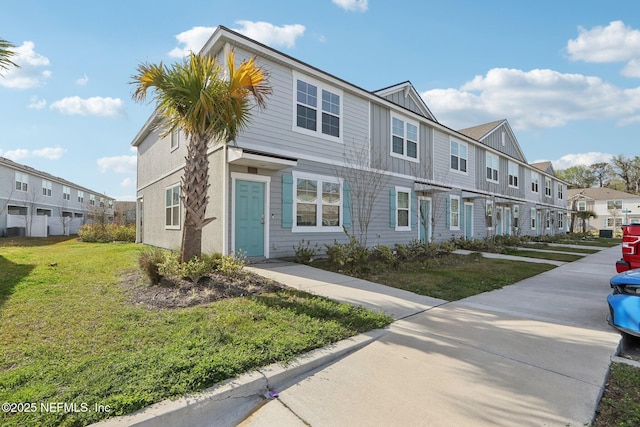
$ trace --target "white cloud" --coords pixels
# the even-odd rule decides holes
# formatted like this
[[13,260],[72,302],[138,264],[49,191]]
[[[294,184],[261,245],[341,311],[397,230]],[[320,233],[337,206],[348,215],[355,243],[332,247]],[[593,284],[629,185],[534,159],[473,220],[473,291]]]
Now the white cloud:
[[121,188],[122,187],[133,187],[135,184],[135,180],[132,178],[128,178],[130,177],[126,178],[120,183]]
[[368,7],[368,0],[332,0],[333,3],[347,11],[363,12],[367,11]]
[[611,21],[608,26],[596,26],[589,30],[582,27],[578,27],[579,35],[576,39],[568,40],[567,49],[571,60],[600,63],[627,62],[621,73],[629,77],[640,77],[640,31],[625,25],[623,21]]
[[[568,154],[556,160],[551,160],[554,167],[557,170],[565,169],[574,166],[580,165],[585,166],[589,166],[595,163],[604,162],[609,162],[614,155],[613,154],[598,152],[586,152],[588,153]],[[532,163],[542,162],[546,160],[538,160]]]
[[121,117],[125,116],[125,107],[124,103],[121,99],[117,98],[92,97],[87,99],[83,99],[77,96],[64,98],[51,104],[50,108],[57,110],[64,114],[73,115],[86,115],[109,117]]
[[451,88],[426,91],[421,94],[427,104],[439,121],[448,126],[459,129],[503,118],[507,118],[514,129],[521,130],[560,127],[566,125],[569,121],[613,119],[621,126],[635,121],[640,121],[640,88],[630,89],[622,89],[608,83],[597,77],[574,74],[566,74],[547,69],[538,69],[526,71],[516,69],[496,68],[491,70],[484,76],[477,76],[457,89]]
[[136,172],[137,156],[133,155],[122,155],[124,156],[105,157],[99,158],[97,161],[100,172],[104,173],[108,172],[121,173],[126,173],[135,174]]
[[180,48],[178,46],[168,53],[170,57],[182,58],[189,55],[191,52],[198,53],[211,36],[215,28],[211,27],[204,27],[198,26],[176,35],[176,39],[178,40],[179,44],[183,44],[185,46]]
[[41,149],[30,150],[26,149],[19,149],[4,151],[0,150],[0,156],[10,159],[10,160],[19,161],[33,157],[38,157],[45,158],[51,160],[57,160],[61,158],[66,149],[57,146],[55,147],[45,147]]
[[89,79],[87,75],[85,74],[80,78],[75,81],[76,85],[80,86],[84,86],[88,83]]
[[294,47],[296,40],[303,35],[306,29],[304,25],[296,24],[278,26],[265,22],[256,22],[242,20],[235,22],[242,27],[234,30],[246,36],[264,44],[271,46],[281,46],[290,48]]
[[47,104],[46,100],[42,99],[43,100],[40,99],[36,96],[32,96],[30,100],[30,102],[27,107],[30,109],[34,109],[38,110],[43,109],[46,105]]
[[21,45],[12,50],[17,54],[11,58],[14,63],[20,67],[10,67],[5,73],[3,78],[0,78],[0,85],[8,88],[25,89],[41,86],[51,75],[50,70],[42,70],[42,67],[46,67],[50,65],[49,59],[35,52],[35,44],[30,41],[26,41]]
[[61,158],[63,154],[66,150],[58,146],[56,147],[46,147],[41,149],[33,150],[32,155],[36,157],[42,157],[53,160],[57,160]]

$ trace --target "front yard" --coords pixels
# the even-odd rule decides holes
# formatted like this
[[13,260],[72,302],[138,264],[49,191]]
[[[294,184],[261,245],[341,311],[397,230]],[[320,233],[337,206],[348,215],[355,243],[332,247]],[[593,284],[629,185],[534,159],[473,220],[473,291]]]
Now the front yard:
[[4,426],[82,426],[106,417],[129,413],[157,401],[204,389],[220,381],[274,362],[286,362],[305,352],[365,331],[386,326],[392,320],[386,316],[293,290],[267,288],[268,292],[175,308],[160,308],[144,303],[136,289],[148,287],[145,283],[130,284],[141,247],[134,244],[93,244],[59,238],[55,239],[0,240],[0,302],[0,402],[15,403],[0,415],[0,424]]

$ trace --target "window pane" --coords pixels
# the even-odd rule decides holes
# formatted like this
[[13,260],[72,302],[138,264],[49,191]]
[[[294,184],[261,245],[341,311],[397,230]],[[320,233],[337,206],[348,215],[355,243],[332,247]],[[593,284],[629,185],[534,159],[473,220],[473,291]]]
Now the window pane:
[[417,143],[409,141],[407,141],[407,155],[408,157],[417,158]]
[[460,144],[460,148],[459,146],[460,152],[460,157],[466,159],[467,157],[467,149],[466,145]]
[[317,107],[317,88],[314,86],[305,82],[298,80],[297,85],[297,101],[308,105],[313,107]]
[[411,124],[407,123],[407,139],[411,140],[412,141],[416,141],[416,143],[418,138],[417,135],[418,135],[417,131],[417,127]]
[[[166,189],[166,195],[165,206],[168,207],[172,205],[172,189]],[[90,199],[93,200],[93,199],[94,198]]]
[[398,209],[408,209],[409,207],[409,194],[405,192],[398,192],[397,195],[397,205]]
[[405,227],[409,225],[409,214],[408,210],[398,210],[397,217],[398,222],[398,226]]
[[303,202],[316,202],[317,198],[317,182],[312,180],[304,179],[297,179],[297,200]]
[[394,153],[400,154],[404,154],[404,141],[403,139],[396,136],[393,136],[393,140],[392,149]]
[[337,183],[333,183],[323,182],[322,187],[323,192],[322,193],[322,199],[323,203],[329,203],[334,204],[340,202],[340,185]]
[[171,225],[178,226],[180,225],[179,216],[179,206],[176,206],[172,208],[173,210],[173,224]]
[[167,208],[166,211],[166,218],[165,225],[169,226],[172,225],[171,216],[172,211],[171,208]]
[[338,137],[340,136],[339,121],[339,117],[333,116],[324,112],[322,115],[322,133],[333,136]]
[[316,110],[297,104],[297,126],[307,129],[315,131],[317,127]]
[[404,137],[404,122],[398,119],[394,118],[392,120],[392,129],[393,135],[396,135]]
[[326,206],[326,205],[322,207],[322,226],[340,226],[339,219],[339,206]]
[[458,156],[458,144],[454,142],[452,142],[451,145],[451,154],[457,156]]
[[295,206],[297,206],[297,214],[296,214],[298,226],[316,226],[317,224],[316,218],[317,206],[314,204],[305,204],[299,203]]
[[328,112],[334,115],[340,115],[340,105],[339,107],[340,100],[339,96],[330,92],[323,90],[322,93],[322,110]]
[[461,158],[460,161],[460,171],[465,172],[467,171],[467,160],[463,158]]
[[173,190],[173,205],[179,205],[180,199],[180,188],[178,187],[174,187]]
[[458,170],[458,157],[453,155],[451,155],[451,169]]

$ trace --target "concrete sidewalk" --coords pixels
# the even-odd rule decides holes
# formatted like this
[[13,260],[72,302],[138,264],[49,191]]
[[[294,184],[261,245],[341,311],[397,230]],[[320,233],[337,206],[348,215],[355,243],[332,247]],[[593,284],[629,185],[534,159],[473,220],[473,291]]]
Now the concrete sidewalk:
[[452,426],[583,426],[591,422],[604,385],[611,357],[615,354],[620,336],[606,324],[609,278],[615,274],[614,264],[621,248],[615,246],[507,287],[452,303],[418,296],[391,288],[298,265],[266,264],[250,267],[255,271],[297,288],[386,312],[398,319],[379,339],[278,391],[279,398],[271,400],[240,425],[247,426],[379,426]]

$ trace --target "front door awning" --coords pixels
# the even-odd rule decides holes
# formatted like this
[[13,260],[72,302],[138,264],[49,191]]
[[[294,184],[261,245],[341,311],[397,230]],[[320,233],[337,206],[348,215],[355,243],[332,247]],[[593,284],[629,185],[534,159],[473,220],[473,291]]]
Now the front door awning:
[[292,158],[288,158],[280,156],[243,149],[239,147],[228,147],[228,163],[232,164],[271,170],[279,170],[297,166],[297,160]]

